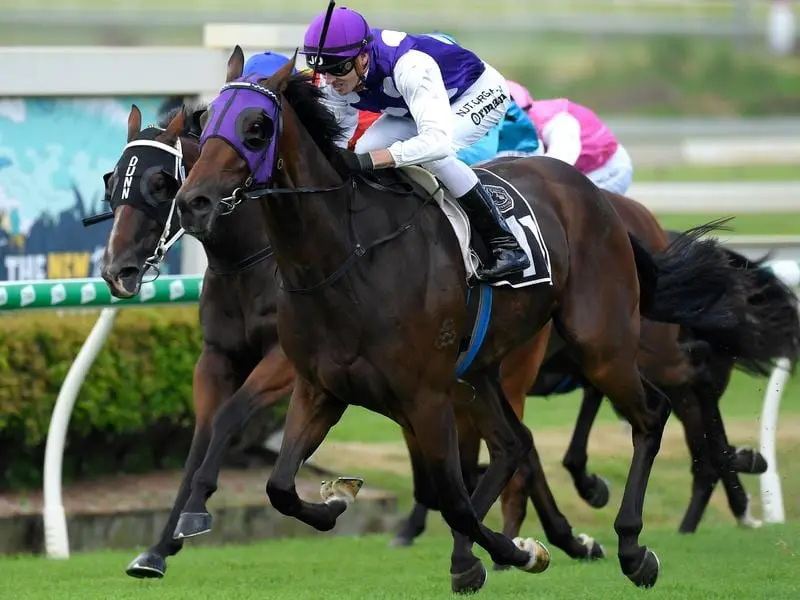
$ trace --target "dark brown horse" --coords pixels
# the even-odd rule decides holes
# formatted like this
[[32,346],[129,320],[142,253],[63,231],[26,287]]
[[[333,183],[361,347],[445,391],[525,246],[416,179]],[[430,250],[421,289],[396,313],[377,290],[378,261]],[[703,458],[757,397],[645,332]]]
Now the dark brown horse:
[[[289,395],[294,382],[294,371],[278,344],[274,275],[275,263],[260,217],[258,205],[252,203],[229,215],[219,217],[220,228],[202,240],[208,260],[199,306],[203,349],[195,365],[193,385],[195,427],[182,481],[171,512],[158,541],[130,563],[126,572],[133,577],[162,577],[166,569],[166,558],[180,551],[184,540],[172,538],[176,523],[189,495],[189,489],[200,465],[218,470],[231,436],[239,433],[249,415]],[[190,133],[191,124],[180,110],[165,129],[151,127],[141,130],[141,113],[134,105],[128,119],[128,142],[114,171],[106,180],[106,197],[112,207],[114,223],[105,251],[102,275],[115,297],[127,298],[137,294],[147,264],[153,264],[162,242],[179,228],[177,216],[172,210],[173,198],[182,178],[182,171],[192,167],[199,155],[198,139]]]
[[[129,118],[132,138],[126,147],[114,173],[109,174],[106,183],[106,196],[114,212],[86,219],[90,223],[114,217],[114,233],[109,239],[104,264],[104,274],[113,293],[120,297],[129,297],[137,293],[143,274],[148,267],[157,267],[158,259],[163,258],[165,242],[179,230],[179,224],[170,199],[186,172],[190,171],[199,154],[199,141],[195,134],[194,125],[182,112],[166,118],[161,128],[149,128],[139,132],[141,116],[137,108],[133,107]],[[199,459],[195,457],[187,465],[182,490],[176,498],[172,516],[168,521],[157,544],[139,556],[129,565],[128,573],[135,577],[162,577],[166,571],[166,557],[182,548],[182,541],[172,541],[172,534],[181,502],[185,502],[187,482],[191,481]],[[242,293],[249,288],[234,287],[221,303],[219,294],[206,300],[206,293],[214,293],[214,285],[205,287],[201,301],[204,306],[201,317],[202,323],[226,322],[233,306],[239,311],[254,310],[265,320],[275,305],[248,304]],[[220,266],[218,257],[238,253],[239,238],[228,236],[206,241],[206,251],[210,258],[213,272],[219,274]],[[244,263],[226,268],[228,272],[244,273],[270,266],[268,245],[265,250],[255,254]],[[198,432],[203,433],[203,423],[209,423],[220,404],[196,403]],[[137,164],[131,175],[138,185],[129,185],[127,195],[123,200],[118,173],[125,172],[134,157]],[[582,545],[580,537],[573,540],[581,557],[596,555],[600,546]],[[279,371],[279,381],[288,382],[293,376],[292,367],[284,360]],[[212,454],[218,457],[208,470],[216,480],[219,465],[220,447]],[[266,297],[274,296],[274,277],[264,280]],[[237,434],[243,423],[228,422],[231,434]],[[278,397],[271,395],[263,398],[267,406]],[[264,328],[263,333],[273,340],[275,332]],[[253,318],[245,316],[242,320],[250,322]],[[235,245],[233,249],[226,248],[227,243]],[[232,356],[229,362],[234,363],[237,356]],[[202,443],[202,438],[197,438],[196,444]],[[245,232],[245,240],[252,234]],[[266,360],[274,360],[268,353]],[[195,389],[197,395],[203,390]]]
[[[714,332],[694,331],[683,327],[681,344],[694,366],[694,371],[687,385],[663,371],[657,331],[661,325],[644,322],[642,333],[642,364],[651,373],[652,381],[668,392],[675,412],[682,424],[691,457],[692,485],[690,502],[679,528],[682,534],[696,531],[717,481],[722,481],[731,511],[742,526],[756,526],[750,514],[749,498],[738,476],[740,472],[758,474],[766,469],[765,459],[752,449],[732,447],[728,442],[718,404],[735,367],[752,375],[767,376],[777,358],[787,356],[794,365],[800,351],[800,326],[796,294],[758,261],[749,261],[739,254],[726,249],[727,256],[734,267],[747,271],[741,275],[749,290],[746,326],[738,330],[737,336],[720,339]],[[545,396],[584,387],[584,394],[575,429],[563,461],[579,494],[591,507],[602,508],[610,498],[607,484],[601,477],[587,472],[587,450],[589,434],[604,394],[583,378],[577,364],[563,351],[557,352],[539,368],[542,352],[535,347],[543,342],[535,340],[523,351],[513,351],[504,361],[501,371],[503,389],[517,414],[522,417],[526,395]],[[655,218],[644,206],[628,198],[606,193],[626,225],[652,252],[667,247],[666,233],[659,227]],[[551,511],[553,504],[534,493],[531,498],[547,533],[549,541],[572,556],[574,548],[568,527],[552,525],[564,519]],[[517,533],[525,514],[524,480],[516,476],[503,493],[504,532],[509,535]],[[392,542],[393,546],[407,546],[424,531],[428,508],[417,501]],[[459,429],[462,456],[473,456],[476,462],[480,439],[477,431],[462,414]],[[550,345],[560,345],[557,334],[549,338]],[[424,479],[414,477],[418,485],[426,485]],[[672,239],[681,235],[673,232]]]
[[[553,283],[525,289],[494,288],[490,328],[466,375],[456,378],[459,341],[467,330],[467,273],[458,240],[432,195],[394,169],[372,184],[344,174],[335,142],[343,132],[307,75],[290,75],[290,64],[268,80],[241,79],[244,55],[237,46],[228,62],[227,84],[206,112],[201,155],[176,196],[183,228],[197,237],[210,235],[221,226],[218,217],[247,199],[259,199],[265,227],[272,243],[283,284],[278,296],[278,327],[282,346],[298,372],[290,403],[281,451],[266,486],[273,507],[320,530],[329,530],[354,498],[359,484],[351,480],[328,489],[326,502],[314,503],[299,499],[293,481],[302,461],[314,452],[349,404],[358,404],[395,420],[416,443],[435,492],[428,505],[436,504],[455,533],[451,573],[457,589],[478,589],[486,571],[470,549],[473,541],[485,548],[496,563],[539,572],[547,558],[540,543],[491,532],[481,521],[517,468],[531,468],[532,435],[511,410],[499,384],[499,364],[509,352],[531,340],[551,318],[578,361],[584,376],[603,391],[632,425],[634,453],[616,524],[621,570],[638,586],[653,586],[660,569],[655,554],[639,544],[646,485],[669,411],[669,401],[655,386],[645,384],[637,366],[640,313],[659,320],[714,329],[735,329],[744,310],[737,277],[718,246],[683,237],[666,252],[653,256],[630,236],[610,203],[588,179],[561,161],[539,158],[488,164],[487,169],[511,183],[534,208],[549,254]],[[491,462],[470,498],[462,477],[453,404],[464,406],[490,448]],[[208,532],[211,520],[205,504],[209,489],[202,466],[176,530],[178,537]]]

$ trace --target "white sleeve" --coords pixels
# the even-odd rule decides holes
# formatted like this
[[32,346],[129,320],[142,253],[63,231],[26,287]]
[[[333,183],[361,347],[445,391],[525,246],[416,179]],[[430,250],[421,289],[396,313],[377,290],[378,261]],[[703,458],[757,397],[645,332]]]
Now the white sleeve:
[[573,116],[566,112],[560,112],[547,123],[542,131],[541,137],[547,149],[545,155],[562,160],[574,166],[578,159],[582,150],[581,137],[581,128],[579,123]]
[[358,110],[347,102],[347,96],[342,96],[335,92],[333,88],[324,81],[324,77],[320,77],[321,81],[318,86],[325,92],[325,96],[321,99],[321,103],[325,105],[335,116],[340,124],[345,130],[342,137],[336,141],[336,145],[341,148],[347,148],[349,142],[355,133],[358,123]]
[[394,72],[394,79],[397,90],[405,101],[417,127],[417,135],[407,140],[395,142],[388,149],[397,166],[404,166],[423,163],[443,158],[452,152],[452,113],[448,96],[439,67],[431,56],[415,50],[410,50],[397,61]]

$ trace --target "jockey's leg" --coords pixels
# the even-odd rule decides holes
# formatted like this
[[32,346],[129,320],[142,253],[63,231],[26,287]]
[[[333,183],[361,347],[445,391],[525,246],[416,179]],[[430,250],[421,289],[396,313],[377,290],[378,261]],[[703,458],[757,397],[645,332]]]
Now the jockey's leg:
[[484,188],[471,168],[457,157],[456,153],[486,138],[487,134],[502,122],[510,101],[510,95],[505,78],[487,64],[484,73],[451,107],[453,122],[453,155],[423,165],[436,175],[463,207],[471,223],[490,251],[490,259],[483,269],[478,270],[478,277],[487,281],[501,280],[512,273],[523,271],[530,266],[530,261],[506,223],[489,194]]
[[490,251],[491,260],[478,271],[478,277],[486,281],[498,281],[515,272],[524,270],[530,266],[530,261],[506,223],[489,194],[479,181],[474,171],[454,156],[445,158],[422,165],[432,172],[459,202],[464,209],[470,221]]
[[458,151],[457,158],[468,165],[472,165],[495,158],[497,154],[500,135],[501,123],[494,127],[483,137],[469,146]]
[[631,160],[627,152],[622,145],[619,145],[617,150],[607,163],[600,168],[586,174],[589,179],[601,189],[614,193],[625,195],[632,182],[633,168]]
[[387,148],[395,142],[407,140],[417,135],[417,127],[413,119],[405,117],[399,117],[383,114],[370,125],[356,143],[354,152],[361,153]]

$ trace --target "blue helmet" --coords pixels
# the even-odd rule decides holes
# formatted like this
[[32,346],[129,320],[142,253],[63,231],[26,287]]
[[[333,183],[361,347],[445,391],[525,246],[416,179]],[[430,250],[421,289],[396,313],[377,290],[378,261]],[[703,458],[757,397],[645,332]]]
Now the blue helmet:
[[[253,55],[246,62],[243,69],[243,76],[258,75],[264,77],[269,77],[286,64],[290,59],[282,54],[266,51],[265,52]],[[292,73],[296,73],[296,69],[293,65]]]

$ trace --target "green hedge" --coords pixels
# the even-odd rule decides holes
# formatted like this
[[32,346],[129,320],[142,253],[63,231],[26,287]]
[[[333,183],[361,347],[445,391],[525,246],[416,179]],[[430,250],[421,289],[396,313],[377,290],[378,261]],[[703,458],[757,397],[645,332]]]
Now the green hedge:
[[[201,350],[201,339],[196,306],[183,308],[133,309],[121,311],[113,331],[92,367],[80,392],[71,418],[64,463],[65,481],[104,473],[144,471],[182,466],[189,444],[193,427],[192,378],[194,364]],[[7,316],[0,319],[0,488],[40,487],[45,444],[50,418],[58,392],[70,366],[97,318],[97,312],[60,315],[50,311]],[[280,427],[284,405],[279,410],[263,414],[258,426],[262,436]],[[264,427],[263,418],[268,418],[269,427]]]

